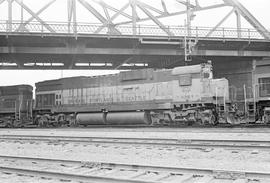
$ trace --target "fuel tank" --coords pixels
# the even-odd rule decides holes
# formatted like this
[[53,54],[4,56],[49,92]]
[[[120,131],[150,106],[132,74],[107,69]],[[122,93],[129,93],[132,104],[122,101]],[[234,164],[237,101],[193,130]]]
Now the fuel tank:
[[150,113],[148,112],[118,112],[114,113],[108,113],[106,117],[106,120],[107,124],[118,125],[122,125],[143,124],[151,124],[151,120]]
[[81,125],[102,125],[106,124],[106,113],[105,113],[99,112],[101,113],[83,113],[77,114],[76,119],[77,123]]

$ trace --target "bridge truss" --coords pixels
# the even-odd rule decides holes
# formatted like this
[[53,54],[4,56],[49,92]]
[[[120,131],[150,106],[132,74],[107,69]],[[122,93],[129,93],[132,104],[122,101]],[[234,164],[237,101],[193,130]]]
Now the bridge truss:
[[[7,18],[7,21],[0,17],[0,31],[7,33],[22,33],[20,32],[49,33],[53,34],[62,33],[66,33],[74,35],[83,34],[96,34],[119,35],[138,35],[179,36],[217,37],[255,38],[260,38],[270,40],[270,35],[268,30],[241,4],[236,0],[222,0],[218,3],[206,5],[202,5],[204,1],[200,0],[163,0],[155,1],[151,4],[141,0],[122,0],[120,4],[116,7],[108,3],[113,1],[99,0],[59,0],[39,1],[45,5],[34,11],[33,5],[28,5],[34,0],[0,0],[0,6],[7,6],[7,15],[0,14],[3,17]],[[196,13],[208,10],[224,8],[222,7],[230,7],[231,9],[228,14],[219,21],[215,26],[210,28],[205,27],[191,26],[192,19],[196,16]],[[60,14],[66,18],[67,22],[52,22],[47,20],[46,10],[58,3],[62,3]],[[222,23],[226,21],[234,13],[237,23],[235,28],[221,28]],[[81,9],[87,10],[89,18],[87,22],[82,23],[79,17]],[[251,24],[252,29],[243,29],[241,25],[241,17]],[[186,15],[186,25],[180,26],[181,22],[174,17],[180,15]],[[166,25],[163,20],[171,17],[175,19],[174,26]],[[17,10],[22,11],[15,17],[14,15]],[[176,6],[180,8],[169,9],[172,5]],[[57,18],[57,11],[52,15]],[[151,26],[143,24],[147,21]],[[46,14],[45,18],[42,17],[42,14]],[[179,6],[184,6],[184,9]]]

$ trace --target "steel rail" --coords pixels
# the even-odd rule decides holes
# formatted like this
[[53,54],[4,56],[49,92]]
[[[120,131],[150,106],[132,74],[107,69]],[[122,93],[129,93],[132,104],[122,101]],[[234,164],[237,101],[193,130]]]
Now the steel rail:
[[57,136],[44,136],[22,135],[0,135],[0,140],[9,140],[32,141],[42,141],[54,143],[57,142],[80,143],[92,143],[113,144],[136,145],[145,145],[162,146],[191,147],[195,148],[196,147],[229,148],[254,149],[270,149],[270,141],[264,140],[266,141],[258,140],[233,140],[225,139],[221,140],[215,139],[170,139],[148,138],[131,138],[99,137],[79,137]]
[[[0,155],[0,159],[7,159],[27,161],[36,161],[54,163],[65,163],[69,164],[87,166],[92,167],[97,165],[101,168],[113,168],[131,170],[140,170],[154,172],[168,172],[172,175],[179,174],[183,175],[183,174],[187,173],[195,175],[211,175],[217,178],[221,177],[224,175],[228,175],[235,179],[240,178],[249,178],[266,179],[270,179],[270,172],[254,171],[248,171],[230,170],[218,169],[196,168],[179,167],[153,166],[149,165],[129,164],[117,163],[99,162],[81,161],[62,159],[37,158],[31,157],[1,155]],[[17,173],[38,173],[39,176],[44,175],[42,176],[49,175],[58,178],[60,177],[81,179],[86,180],[93,179],[100,180],[121,182],[142,183],[149,183],[153,181],[134,180],[106,177],[94,176],[90,175],[70,174],[59,172],[42,171],[38,170],[25,169],[17,168],[6,166],[0,166],[0,171],[13,171]]]
[[92,181],[97,182],[120,183],[154,183],[151,181],[135,180],[121,179],[110,177],[105,177],[93,176],[85,175],[71,174],[58,172],[54,172],[45,170],[36,170],[21,168],[10,167],[0,166],[0,171],[9,172],[9,173],[24,174],[41,177],[58,178],[63,179],[67,179],[81,181]]

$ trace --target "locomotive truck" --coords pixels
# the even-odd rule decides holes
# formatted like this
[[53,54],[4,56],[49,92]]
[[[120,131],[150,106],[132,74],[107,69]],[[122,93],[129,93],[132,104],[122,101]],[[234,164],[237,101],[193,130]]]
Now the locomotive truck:
[[[121,72],[117,74],[91,77],[79,77],[63,78],[55,80],[50,80],[36,83],[35,100],[35,104],[32,108],[31,113],[23,111],[29,119],[25,121],[32,121],[33,125],[40,126],[58,126],[67,125],[71,126],[84,125],[171,125],[183,124],[190,125],[196,123],[203,125],[208,124],[214,125],[218,123],[232,123],[230,124],[253,122],[270,123],[268,114],[270,90],[268,83],[260,82],[263,79],[257,76],[257,85],[254,89],[254,101],[246,98],[242,101],[235,101],[233,91],[230,87],[227,79],[223,78],[213,79],[212,64],[209,62],[197,65],[177,67],[172,69],[164,69],[160,70],[148,69],[137,70]],[[13,106],[13,117],[19,110]],[[263,81],[270,77],[264,75]],[[8,116],[15,121],[21,121]],[[244,104],[244,108],[237,107]],[[13,122],[8,122],[12,126]]]

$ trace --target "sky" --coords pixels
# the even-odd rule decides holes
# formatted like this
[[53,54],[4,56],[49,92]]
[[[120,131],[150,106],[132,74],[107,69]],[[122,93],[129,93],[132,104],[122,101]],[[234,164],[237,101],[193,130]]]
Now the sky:
[[[23,84],[29,84],[33,86],[37,82],[52,79],[57,79],[62,77],[81,76],[88,76],[110,74],[120,72],[118,71],[108,71],[104,70],[100,71],[94,70],[78,70],[80,71],[72,70],[54,70],[50,71],[46,70],[0,70],[0,86]],[[270,31],[270,15],[269,10],[270,4],[270,0],[238,0]],[[201,26],[203,25],[211,27],[215,25],[220,20],[228,13],[229,9],[223,8],[225,9],[219,9],[197,13],[196,16],[192,22],[192,26]],[[42,18],[49,21],[65,21],[67,20],[60,16],[66,15],[66,9],[61,8],[63,1],[58,0],[55,6],[48,10],[48,12],[40,15]],[[162,20],[164,24],[169,25],[184,25],[184,21],[185,17],[174,17],[176,18]],[[44,0],[25,0],[23,1],[36,11],[44,5],[39,2],[44,2]],[[78,21],[85,22],[87,21],[86,16],[89,20],[89,13],[82,8],[79,12],[77,16]],[[3,3],[5,4],[0,5],[0,20],[7,20],[7,4]],[[126,0],[104,0],[114,7],[121,7]],[[235,17],[229,17],[228,20],[221,26],[228,27],[234,27],[235,23]],[[21,16],[19,6],[14,6],[13,14],[13,18],[19,20]],[[167,8],[172,11],[176,8],[185,8],[178,4],[176,5],[174,0],[164,0],[170,3],[171,1],[171,6]],[[209,4],[213,3],[220,2],[220,0],[200,0],[199,2]],[[157,0],[144,0],[143,2],[150,4],[155,3]],[[24,19],[27,19],[30,15],[25,12],[23,14]],[[242,20],[243,26],[249,28],[249,24]],[[56,9],[59,13],[55,14]],[[146,22],[147,24],[152,22]],[[110,14],[113,12],[109,12]]]

